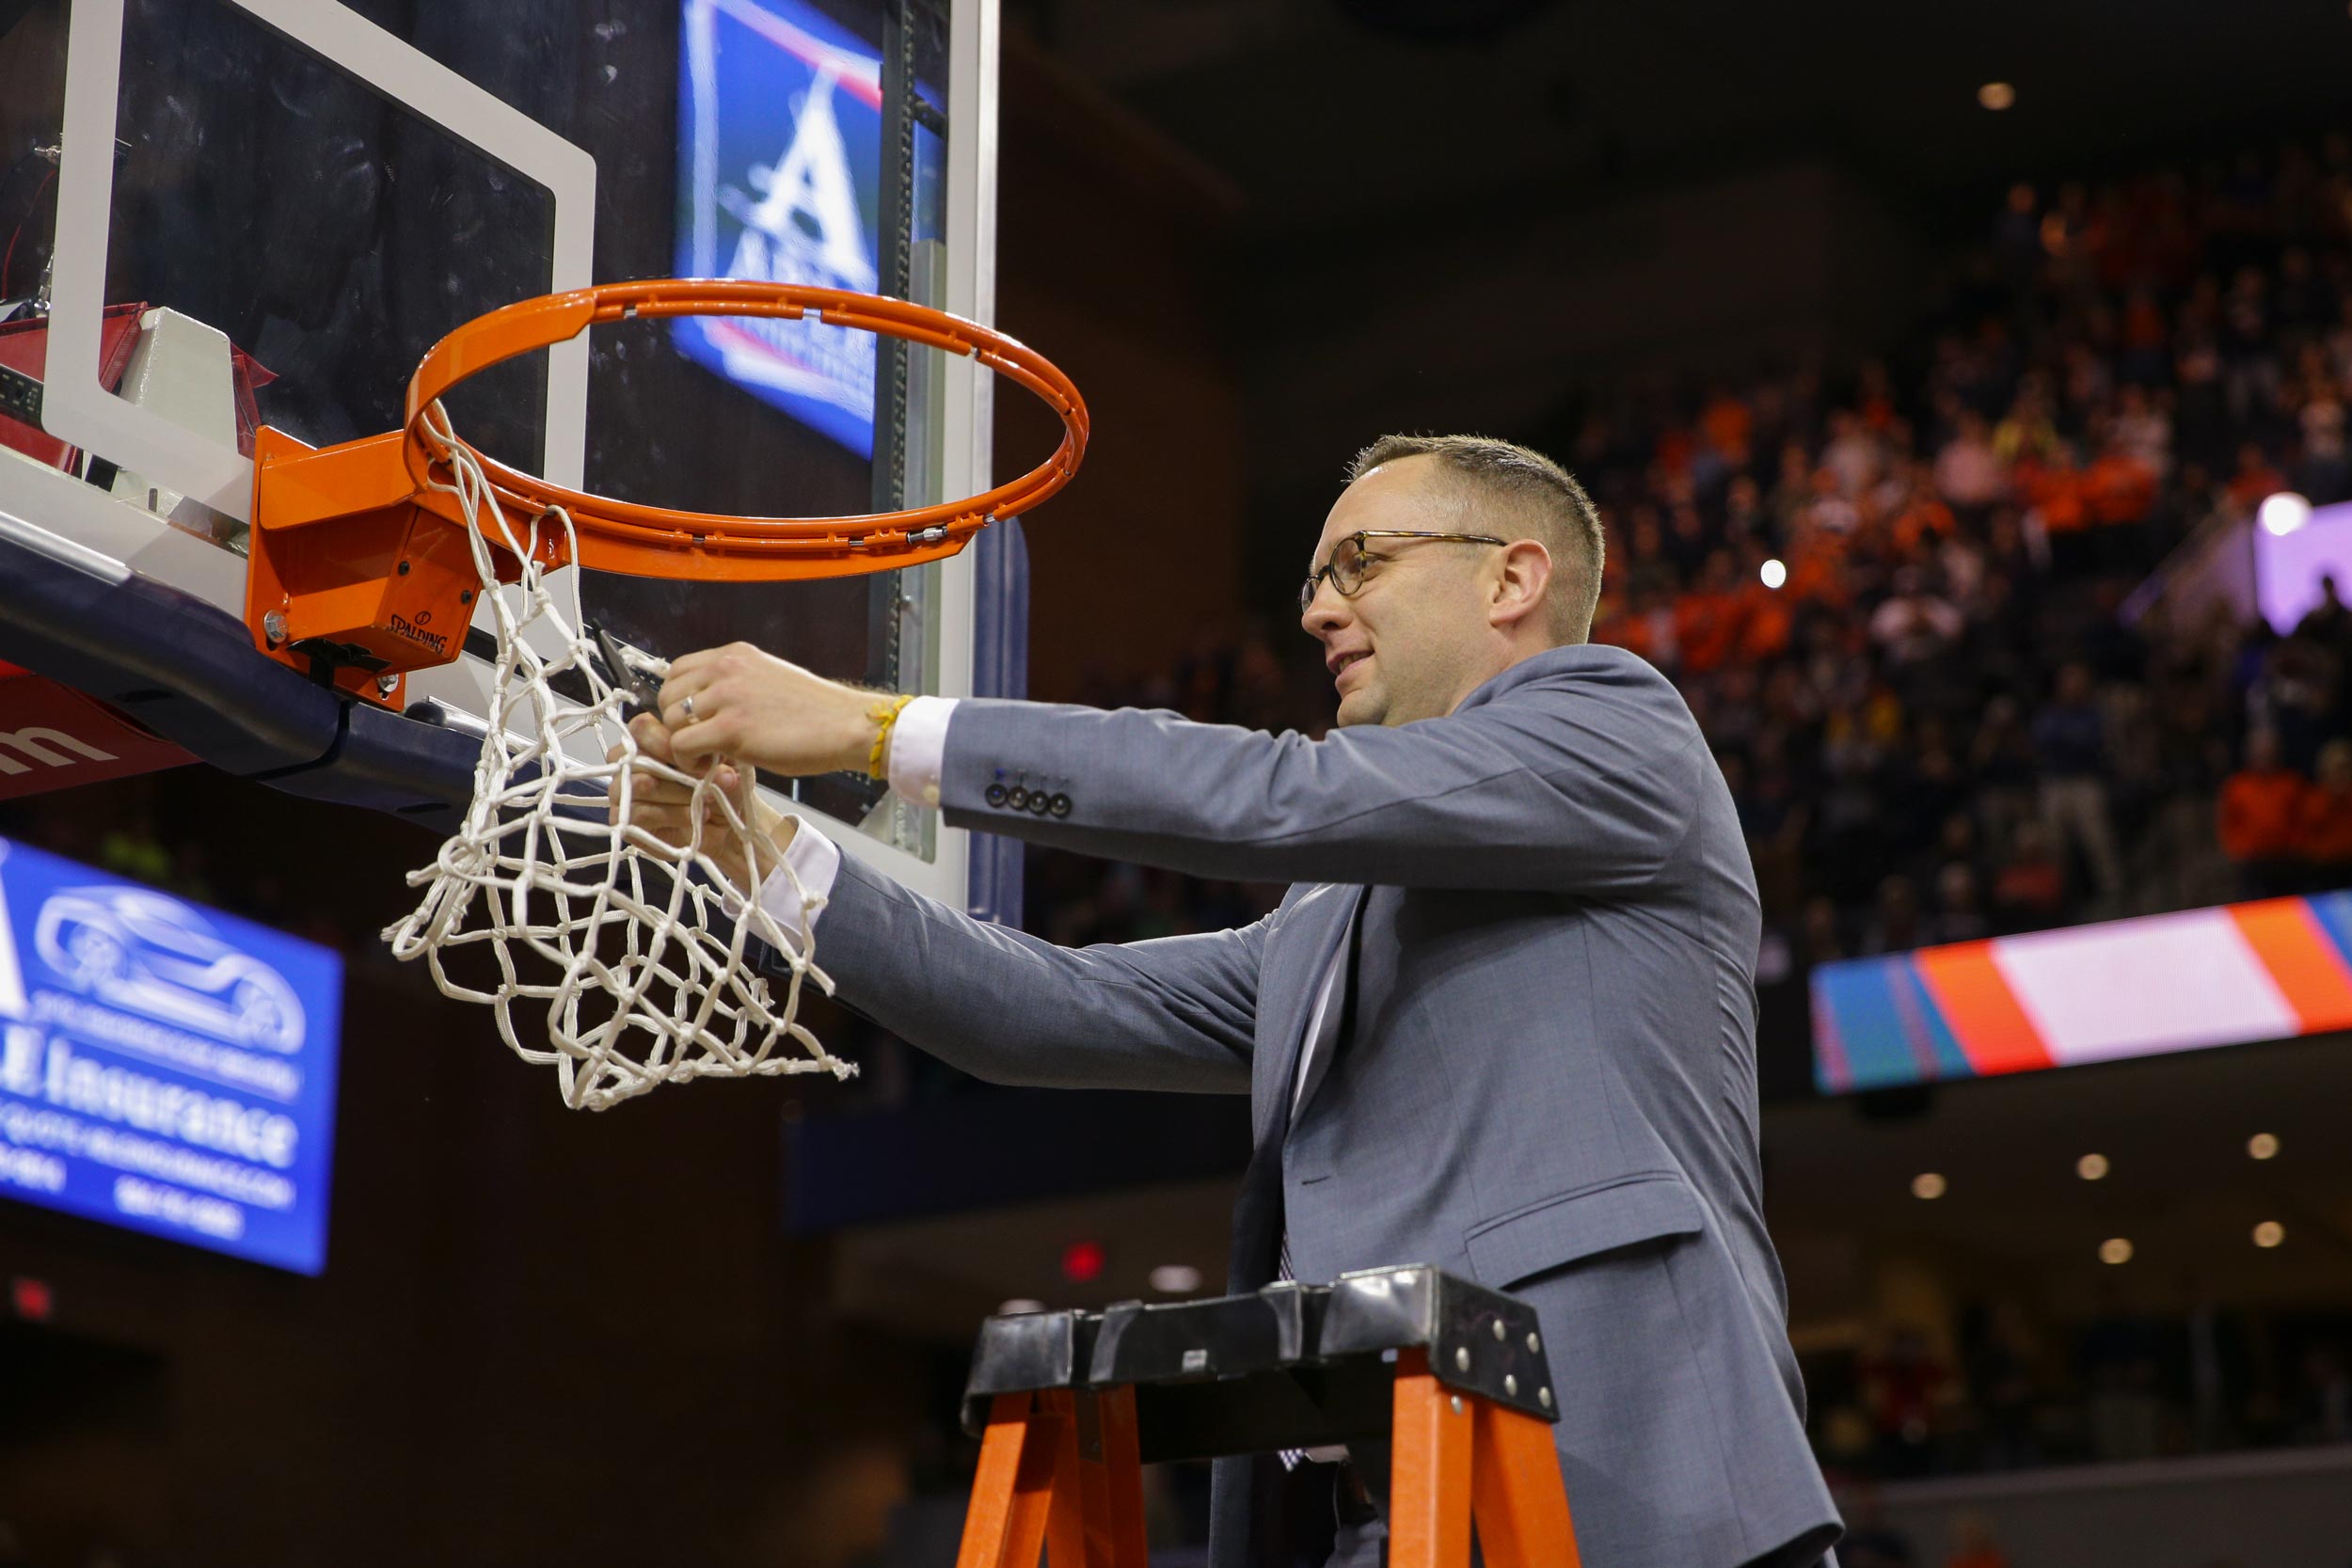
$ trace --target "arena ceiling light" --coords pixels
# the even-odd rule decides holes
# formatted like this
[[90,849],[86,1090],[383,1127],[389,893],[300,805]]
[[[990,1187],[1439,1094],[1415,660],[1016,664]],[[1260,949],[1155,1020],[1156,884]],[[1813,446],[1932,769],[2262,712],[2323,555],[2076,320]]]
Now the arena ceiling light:
[[1977,98],[1980,105],[1987,110],[1996,112],[2004,111],[2012,106],[2016,99],[2016,91],[2012,84],[2004,81],[1991,81],[1984,84],[1978,89]]
[[1911,1190],[1915,1198],[1931,1201],[1944,1196],[1948,1188],[1945,1176],[1935,1172],[1924,1172],[1915,1177],[1911,1184]]
[[1763,585],[1770,590],[1777,590],[1784,586],[1788,577],[1788,571],[1784,562],[1777,559],[1768,559],[1760,564],[1759,575]]
[[2099,1249],[2099,1257],[2103,1262],[2112,1266],[2119,1266],[2128,1262],[2134,1255],[2135,1250],[2132,1243],[2126,1238],[2118,1237],[2109,1239],[2102,1243]]
[[2283,1243],[2285,1232],[2282,1225],[2275,1221],[2263,1221],[2255,1227],[2252,1233],[2252,1239],[2255,1245],[2266,1249],[2278,1247]]
[[2280,1152],[2280,1143],[2277,1135],[2267,1132],[2259,1132],[2249,1137],[2247,1148],[2249,1157],[2258,1161],[2265,1161],[2274,1158]]
[[2312,510],[2311,502],[2302,495],[2290,491],[2280,491],[2265,498],[2257,508],[2257,519],[2263,530],[2275,536],[2283,537],[2296,531],[2309,522]]
[[2084,1180],[2095,1181],[2103,1179],[2109,1173],[2110,1165],[2106,1157],[2100,1152],[2085,1153],[2076,1163],[2076,1174]]

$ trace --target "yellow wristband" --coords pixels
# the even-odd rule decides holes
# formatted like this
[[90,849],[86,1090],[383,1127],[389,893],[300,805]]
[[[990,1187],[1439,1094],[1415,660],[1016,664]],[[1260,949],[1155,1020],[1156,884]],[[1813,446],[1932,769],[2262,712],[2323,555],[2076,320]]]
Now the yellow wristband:
[[891,732],[900,713],[914,698],[910,693],[886,701],[878,701],[869,707],[867,717],[879,726],[867,758],[867,776],[879,780],[886,778],[884,759]]

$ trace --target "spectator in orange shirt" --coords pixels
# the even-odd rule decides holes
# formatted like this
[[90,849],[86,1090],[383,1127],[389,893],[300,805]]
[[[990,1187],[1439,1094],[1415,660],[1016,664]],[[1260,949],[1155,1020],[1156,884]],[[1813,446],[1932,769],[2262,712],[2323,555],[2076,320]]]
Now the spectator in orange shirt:
[[1843,608],[1850,598],[1845,574],[1844,540],[1827,531],[1807,525],[1793,531],[1785,562],[1789,573],[1784,591],[1794,603]]
[[2083,474],[2081,486],[2084,503],[2091,520],[2102,525],[2136,524],[2143,520],[2154,500],[2158,476],[2143,458],[2112,437],[2100,455]]
[[1672,477],[1689,472],[1695,451],[1695,443],[1690,430],[1676,423],[1660,432],[1653,450],[1653,461],[1662,474]]
[[1937,496],[1926,464],[1914,465],[1900,503],[1888,525],[1891,540],[1900,557],[1915,559],[1954,533],[1957,526],[1953,511]]
[[1686,673],[1702,675],[1719,667],[1731,655],[1740,636],[1742,606],[1733,579],[1734,568],[1729,551],[1718,549],[1708,557],[1697,585],[1676,602],[1675,631]]
[[1730,469],[1744,469],[1748,465],[1752,450],[1754,414],[1748,404],[1725,388],[1717,387],[1700,415],[1699,425],[1708,443]]
[[2078,474],[2062,451],[2049,455],[2031,455],[2019,459],[2013,475],[2018,494],[2034,510],[2040,512],[2044,528],[2053,534],[2068,532],[2086,527],[2089,521]]
[[1596,629],[1595,639],[1626,648],[1671,675],[1679,666],[1679,653],[1674,632],[1674,613],[1662,591],[1645,585],[1633,591],[1629,609],[1612,619],[1604,629]]
[[2013,471],[2016,493],[2028,508],[2027,528],[2037,525],[2047,542],[2049,568],[2053,576],[2073,577],[2096,563],[2099,543],[2092,535],[2084,474],[2074,466],[2071,456],[2062,448],[2045,455],[2028,455],[2020,459]]
[[2248,897],[2274,896],[2291,890],[2296,879],[2295,854],[2298,818],[2307,786],[2302,777],[2282,764],[2278,737],[2268,730],[2257,730],[2248,739],[2244,766],[2224,783],[2218,804],[2218,833],[2222,849],[2239,868]]
[[1766,664],[1789,651],[1794,623],[1786,583],[1780,589],[1767,587],[1760,573],[1763,563],[1761,547],[1751,548],[1752,560],[1740,592],[1740,628],[1736,653],[1741,661],[1752,664]]
[[2296,817],[2296,854],[2306,865],[2306,883],[2313,892],[2352,887],[2352,740],[2338,738],[2326,743],[2318,753],[2315,781],[2301,798]]

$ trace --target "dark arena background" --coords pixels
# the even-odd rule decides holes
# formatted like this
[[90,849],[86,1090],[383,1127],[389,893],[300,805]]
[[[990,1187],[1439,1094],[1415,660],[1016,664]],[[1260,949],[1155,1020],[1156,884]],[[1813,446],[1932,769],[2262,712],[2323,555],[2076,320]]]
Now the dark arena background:
[[[860,201],[871,246],[802,244],[834,285],[977,306],[1071,373],[1092,412],[1086,467],[960,600],[840,578],[770,603],[736,583],[592,586],[591,610],[660,654],[740,636],[876,687],[1171,710],[1194,721],[1321,736],[1335,699],[1295,595],[1351,455],[1384,432],[1479,431],[1549,453],[1591,492],[1608,545],[1594,639],[1639,654],[1679,689],[1737,803],[1763,907],[1755,983],[1763,1188],[1816,1453],[1847,1524],[1843,1568],[2344,1568],[2352,1563],[2352,40],[2342,1],[1735,6],[1680,0],[0,0],[0,360],[39,394],[40,324],[73,296],[72,40],[110,17],[123,39],[103,303],[167,304],[227,335],[246,411],[318,445],[393,427],[407,370],[442,330],[582,265],[599,282],[739,264],[793,168],[768,148],[734,185],[725,114],[824,110],[839,169],[808,177],[800,233]],[[975,1337],[990,1316],[1218,1295],[1252,1132],[1240,1098],[1000,1087],[967,1076],[819,997],[801,1016],[858,1073],[688,1084],[589,1116],[382,942],[448,822],[355,805],[264,756],[232,765],[156,720],[60,749],[61,702],[138,707],[0,645],[0,1568],[916,1567],[954,1562],[980,1449],[960,1422]],[[585,437],[556,415],[562,360],[466,393],[485,442],[529,464],[571,430],[588,484],[712,510],[827,515],[914,504],[936,428],[905,353],[844,360],[862,405],[758,369],[758,349],[638,327],[584,363]],[[209,1122],[86,1205],[61,1125],[133,1126],[155,1084],[61,1033],[105,1003],[181,1041],[232,1027],[265,1069],[289,1016],[326,1049],[261,1120]],[[1058,944],[1121,942],[1248,924],[1282,894],[971,835],[972,902]],[[244,533],[184,484],[0,398],[0,469],[43,468],[217,544],[179,587],[242,553]],[[472,131],[383,118],[427,89],[337,74],[302,18],[355,15],[480,96]],[[1206,1562],[1208,1466],[1145,1467],[1151,1565]],[[441,146],[508,114],[593,159],[593,243],[564,227],[569,164]],[[800,797],[914,864],[950,841],[856,777]],[[1053,415],[1007,386],[983,434],[1002,480],[1052,448]],[[171,1175],[236,1159],[257,1171],[246,1208]],[[724,75],[788,32],[798,86]],[[140,978],[44,992],[25,977],[121,964]],[[827,74],[861,49],[884,64],[865,97]],[[159,634],[127,615],[84,631],[101,650]],[[27,625],[23,577],[0,579],[0,635]]]

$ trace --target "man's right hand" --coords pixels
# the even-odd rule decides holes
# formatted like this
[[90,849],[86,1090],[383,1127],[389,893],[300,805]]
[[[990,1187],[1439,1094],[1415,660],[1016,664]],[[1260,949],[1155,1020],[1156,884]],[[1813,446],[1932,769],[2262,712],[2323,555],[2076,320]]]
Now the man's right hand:
[[[759,798],[750,773],[724,758],[712,758],[703,764],[713,770],[714,787],[727,796],[754,839],[761,878],[774,869],[798,829],[797,819],[772,809]],[[630,823],[664,843],[683,847],[694,838],[692,788],[639,768],[633,782]],[[747,898],[757,898],[758,888],[752,879],[751,854],[717,802],[706,796],[702,807],[702,848]],[[628,724],[630,732],[644,757],[677,768],[667,729],[652,714],[642,714]],[[608,820],[618,822],[621,780],[617,774],[608,787]],[[608,753],[607,761],[620,761],[624,749],[616,745]]]

